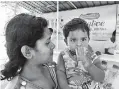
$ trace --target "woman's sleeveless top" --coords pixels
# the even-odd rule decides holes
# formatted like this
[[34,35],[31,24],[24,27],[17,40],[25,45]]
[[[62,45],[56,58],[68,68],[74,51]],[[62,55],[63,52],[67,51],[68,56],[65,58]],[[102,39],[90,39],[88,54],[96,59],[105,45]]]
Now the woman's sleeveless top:
[[[33,84],[32,82],[25,78],[19,75],[20,76],[17,76],[11,80],[8,84],[5,89],[45,89],[40,86]],[[48,69],[50,73],[50,75],[55,84],[55,88],[53,89],[58,89],[58,85],[56,73],[56,65],[52,65],[50,66],[46,64],[43,65],[46,66]],[[20,87],[19,88],[19,86],[20,86]]]

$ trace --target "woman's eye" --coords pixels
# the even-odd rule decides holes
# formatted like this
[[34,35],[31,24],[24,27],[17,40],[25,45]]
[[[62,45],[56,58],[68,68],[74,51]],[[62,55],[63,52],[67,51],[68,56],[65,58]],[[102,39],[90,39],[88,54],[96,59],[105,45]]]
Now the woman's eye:
[[49,45],[50,42],[47,42],[46,45]]

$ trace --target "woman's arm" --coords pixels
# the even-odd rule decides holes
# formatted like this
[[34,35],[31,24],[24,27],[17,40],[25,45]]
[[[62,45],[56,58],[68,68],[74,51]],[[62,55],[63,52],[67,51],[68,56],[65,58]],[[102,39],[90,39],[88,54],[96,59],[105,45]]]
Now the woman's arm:
[[61,89],[70,89],[70,87],[68,85],[66,76],[65,72],[66,74],[65,69],[65,67],[63,58],[62,54],[63,55],[61,52],[58,58],[57,71],[57,76],[59,85]]

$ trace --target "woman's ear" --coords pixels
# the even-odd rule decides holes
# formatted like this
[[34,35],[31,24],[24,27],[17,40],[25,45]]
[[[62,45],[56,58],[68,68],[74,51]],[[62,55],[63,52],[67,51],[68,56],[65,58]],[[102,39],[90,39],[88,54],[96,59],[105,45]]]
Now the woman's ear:
[[66,44],[67,46],[67,39],[65,37],[64,41]]
[[32,48],[26,45],[25,45],[21,47],[21,52],[24,57],[28,59],[32,59]]
[[90,39],[90,37],[88,36],[89,41]]

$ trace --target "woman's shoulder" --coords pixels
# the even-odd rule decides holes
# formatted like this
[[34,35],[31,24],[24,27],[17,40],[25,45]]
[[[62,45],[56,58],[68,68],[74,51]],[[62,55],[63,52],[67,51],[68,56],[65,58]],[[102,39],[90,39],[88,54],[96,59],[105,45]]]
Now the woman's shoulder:
[[14,77],[11,81],[9,81],[5,88],[6,89],[20,89],[18,88],[20,84],[19,83],[19,76]]
[[5,88],[6,89],[43,89],[42,86],[39,86],[34,84],[28,80],[20,76],[17,76],[11,80]]
[[1,89],[5,89],[6,85],[10,82],[6,80],[2,80],[1,79],[0,84]]
[[10,81],[9,82],[5,88],[3,89],[43,89],[40,87],[36,88],[38,87],[28,81],[24,79],[23,80],[21,76],[17,76],[15,77]]

